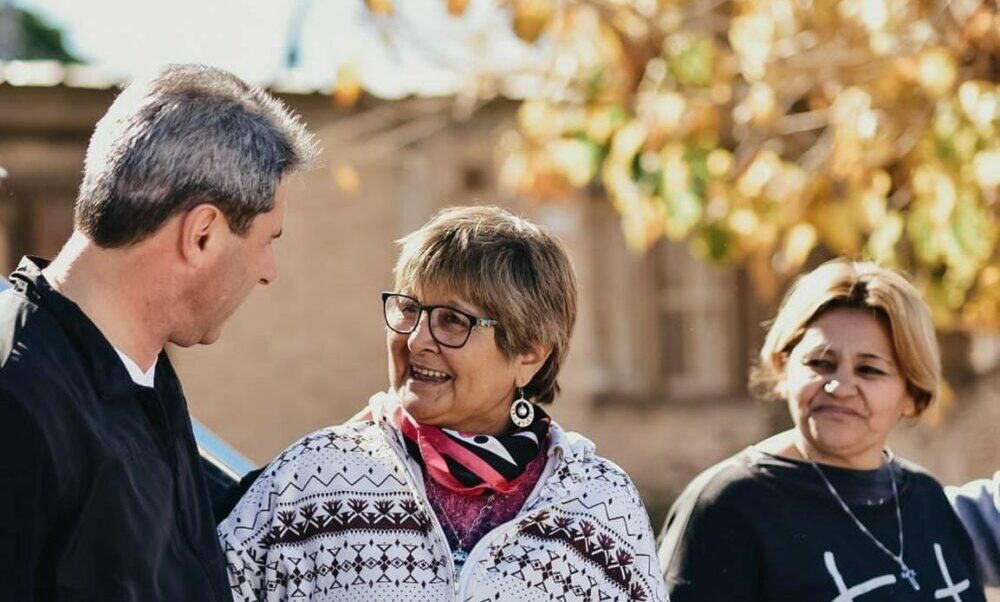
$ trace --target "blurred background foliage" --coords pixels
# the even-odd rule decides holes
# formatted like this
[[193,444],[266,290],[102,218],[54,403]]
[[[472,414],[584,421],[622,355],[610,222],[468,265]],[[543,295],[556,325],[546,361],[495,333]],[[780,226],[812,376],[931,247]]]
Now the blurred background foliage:
[[[543,48],[546,59],[531,67],[532,86],[519,102],[516,134],[505,138],[502,181],[518,192],[537,199],[558,200],[581,188],[602,194],[617,208],[628,247],[641,253],[662,237],[688,241],[693,254],[715,263],[745,265],[762,298],[773,300],[790,278],[817,260],[833,254],[867,258],[906,270],[924,291],[942,330],[1000,329],[1000,146],[997,139],[1000,122],[1000,22],[994,2],[975,0],[501,0],[513,32],[523,41]],[[357,74],[342,73],[336,95],[347,104],[358,94]],[[392,18],[392,0],[365,0],[374,17]],[[468,0],[444,0],[451,15],[459,18],[467,8]]]
[[[924,291],[941,330],[1000,329],[1000,83],[1000,22],[995,1],[981,0],[479,0],[499,4],[512,34],[538,51],[539,60],[499,73],[479,73],[471,91],[484,98],[512,88],[518,103],[516,131],[503,138],[501,181],[506,187],[528,197],[551,201],[580,197],[578,189],[607,198],[619,214],[628,247],[641,253],[662,237],[688,242],[693,255],[716,263],[745,265],[762,299],[772,302],[793,276],[831,254],[865,257],[906,270]],[[0,59],[49,59],[77,63],[59,31],[31,11],[0,2]],[[360,99],[363,75],[355,62],[341,64],[333,96],[346,107]],[[395,16],[394,0],[363,0],[378,29]],[[439,0],[456,20],[469,10],[470,0]],[[350,183],[358,175],[349,168],[337,177]],[[523,84],[511,87],[496,82],[516,79]]]
[[0,60],[53,60],[68,64],[82,62],[79,58],[67,48],[63,31],[47,22],[44,18],[32,10],[8,5],[4,0],[0,0]]

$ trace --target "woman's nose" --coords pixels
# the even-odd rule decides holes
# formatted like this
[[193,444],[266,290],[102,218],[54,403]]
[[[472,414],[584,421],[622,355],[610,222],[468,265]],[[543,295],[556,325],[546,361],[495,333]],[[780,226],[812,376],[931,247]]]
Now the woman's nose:
[[840,367],[833,376],[824,386],[824,391],[835,397],[844,397],[852,395],[856,392],[856,384],[850,369]]
[[414,329],[408,336],[408,345],[411,350],[422,348],[435,348],[436,344],[430,332],[430,321],[429,312],[422,311],[418,317],[418,321]]

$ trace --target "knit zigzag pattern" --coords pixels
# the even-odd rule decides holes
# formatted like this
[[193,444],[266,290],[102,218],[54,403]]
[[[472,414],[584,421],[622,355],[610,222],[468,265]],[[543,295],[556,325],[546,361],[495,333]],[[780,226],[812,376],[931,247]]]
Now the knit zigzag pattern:
[[618,468],[593,454],[590,444],[574,447],[555,424],[552,432],[565,445],[560,464],[516,518],[486,535],[463,570],[460,581],[454,574],[447,542],[428,505],[421,487],[413,482],[414,466],[409,464],[399,432],[386,423],[369,422],[329,428],[299,440],[274,461],[218,530],[229,565],[230,584],[236,600],[299,600],[364,602],[542,600],[580,601],[593,600],[654,602],[666,599],[647,516],[630,481]]

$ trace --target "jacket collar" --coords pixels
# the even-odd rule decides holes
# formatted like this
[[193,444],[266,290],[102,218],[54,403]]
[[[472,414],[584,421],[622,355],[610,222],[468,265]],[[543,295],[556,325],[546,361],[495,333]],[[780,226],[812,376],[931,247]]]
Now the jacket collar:
[[[577,433],[564,431],[554,420],[550,425],[548,451],[550,456],[554,454],[583,456],[594,454],[596,447],[590,440]],[[398,397],[391,390],[376,393],[369,398],[368,407],[374,422],[383,423],[397,430],[398,426],[397,411],[400,405]]]
[[[593,442],[578,433],[565,431],[554,419],[550,426],[549,434],[548,455],[555,470],[546,470],[547,477],[534,501],[533,506],[568,497],[585,485],[590,477],[591,461],[596,458],[596,447]],[[375,393],[369,400],[368,407],[374,422],[380,425],[394,443],[398,453],[409,460],[397,423],[397,410],[401,404],[398,398],[392,391]],[[419,475],[419,470],[414,470],[415,475]]]
[[[110,342],[77,304],[53,288],[41,272],[51,262],[37,257],[25,256],[11,276],[11,285],[14,290],[39,307],[49,312],[63,329],[78,352],[89,372],[97,393],[103,399],[110,401],[134,394],[139,386],[134,383]],[[173,374],[165,354],[161,350],[156,378],[158,385],[166,373]]]

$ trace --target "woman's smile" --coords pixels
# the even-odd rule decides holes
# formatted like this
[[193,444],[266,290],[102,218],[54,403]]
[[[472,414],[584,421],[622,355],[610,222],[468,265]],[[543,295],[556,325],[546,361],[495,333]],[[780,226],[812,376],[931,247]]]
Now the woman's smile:
[[863,419],[866,417],[861,412],[845,406],[836,404],[819,404],[811,409],[809,413],[810,417],[837,419]]
[[411,364],[408,373],[408,378],[415,381],[438,384],[447,382],[453,378],[447,373],[442,371],[416,366]]

